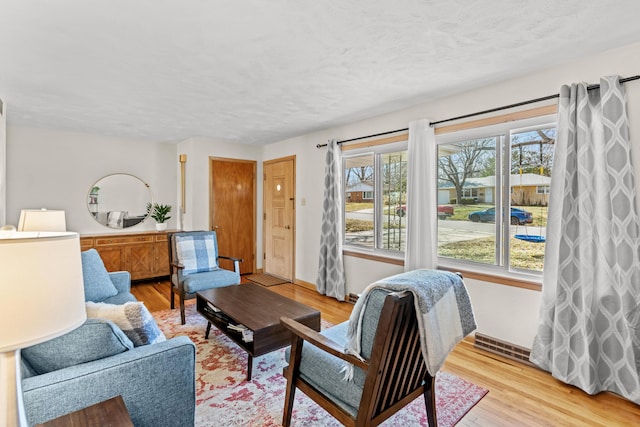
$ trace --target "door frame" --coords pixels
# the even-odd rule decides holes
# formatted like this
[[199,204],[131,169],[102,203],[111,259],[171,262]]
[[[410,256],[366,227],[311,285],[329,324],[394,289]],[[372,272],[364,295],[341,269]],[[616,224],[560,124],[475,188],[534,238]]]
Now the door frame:
[[213,165],[214,161],[253,164],[253,172],[252,217],[254,218],[252,230],[253,249],[253,260],[252,271],[255,272],[257,271],[256,265],[257,261],[257,161],[255,160],[241,159],[209,156],[209,188],[208,229],[212,231],[214,226],[213,221],[214,217],[213,206],[214,194],[213,171]]
[[297,228],[296,207],[297,200],[296,189],[296,155],[292,155],[279,158],[263,161],[262,165],[263,175],[263,188],[262,195],[263,201],[262,205],[263,217],[262,223],[263,223],[262,231],[263,253],[262,261],[263,261],[262,271],[263,271],[266,263],[266,252],[267,248],[266,241],[266,229],[264,225],[264,218],[266,214],[266,201],[265,197],[264,184],[266,181],[265,165],[278,163],[286,161],[292,161],[293,166],[292,175],[292,192],[294,200],[293,206],[292,225],[292,244],[291,255],[292,259],[291,268],[291,280],[294,284],[296,280],[295,272],[296,256],[296,232]]

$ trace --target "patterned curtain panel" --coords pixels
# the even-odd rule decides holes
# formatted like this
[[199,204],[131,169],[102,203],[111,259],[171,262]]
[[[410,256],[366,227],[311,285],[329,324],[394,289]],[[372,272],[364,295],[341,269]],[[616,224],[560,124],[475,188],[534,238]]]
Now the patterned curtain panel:
[[606,390],[614,392],[640,404],[640,383],[638,371],[640,360],[640,228],[637,209],[627,119],[625,94],[617,76],[601,79],[600,89],[588,91],[585,83],[561,87],[558,116],[558,131],[551,186],[540,321],[530,360],[562,381],[576,386],[591,394]]
[[328,144],[326,157],[323,208],[318,275],[316,285],[319,293],[335,298],[340,301],[345,301],[345,278],[342,249],[343,233],[342,217],[341,213],[342,197],[340,150],[335,140],[331,140]]
[[426,268],[432,269],[436,267],[437,261],[437,221],[435,220],[437,213],[436,203],[437,199],[437,189],[435,168],[436,162],[436,147],[434,130],[428,119],[414,121],[409,124],[407,185],[407,228],[406,233],[407,239],[405,255],[405,271]]

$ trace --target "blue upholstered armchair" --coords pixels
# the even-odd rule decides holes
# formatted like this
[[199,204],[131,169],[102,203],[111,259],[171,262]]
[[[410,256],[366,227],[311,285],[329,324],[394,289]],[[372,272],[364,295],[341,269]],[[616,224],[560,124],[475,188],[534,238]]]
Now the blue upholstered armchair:
[[[209,289],[239,284],[241,280],[239,263],[244,261],[242,259],[219,255],[216,231],[193,231],[191,232],[179,232],[170,234],[168,239],[171,270],[171,281],[172,285],[171,300],[171,309],[175,307],[175,293],[179,296],[181,323],[185,325],[185,314],[184,301],[195,297],[197,292]],[[234,271],[220,268],[218,260],[222,258],[234,261]]]
[[[38,424],[119,395],[121,395],[135,426],[164,427],[193,425],[195,417],[195,346],[187,336],[181,336],[152,344],[136,346],[113,321],[97,318],[89,318],[83,325],[64,335],[22,350],[22,382],[24,405],[29,425]],[[137,300],[130,292],[130,274],[126,272],[107,273],[99,254],[93,249],[82,253],[82,261],[86,301],[101,302],[118,305]]]

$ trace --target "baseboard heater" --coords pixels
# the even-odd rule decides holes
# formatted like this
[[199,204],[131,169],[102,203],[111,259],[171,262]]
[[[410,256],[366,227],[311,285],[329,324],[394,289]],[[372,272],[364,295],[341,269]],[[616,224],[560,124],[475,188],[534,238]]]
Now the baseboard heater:
[[359,297],[359,295],[357,294],[349,293],[347,296],[346,302],[348,302],[354,304],[356,303]]
[[478,333],[476,333],[474,346],[480,349],[520,362],[524,363],[531,366],[535,366],[529,361],[530,349],[513,344],[502,340]]

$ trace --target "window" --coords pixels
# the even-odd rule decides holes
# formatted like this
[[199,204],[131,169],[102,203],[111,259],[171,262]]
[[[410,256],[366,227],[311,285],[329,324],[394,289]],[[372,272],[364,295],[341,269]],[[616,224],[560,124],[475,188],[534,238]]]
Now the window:
[[441,135],[437,137],[438,151],[438,194],[439,212],[445,202],[454,213],[438,221],[438,256],[442,265],[461,268],[465,266],[489,273],[540,274],[543,266],[547,213],[556,129],[551,116],[528,119]]
[[343,155],[343,162],[345,193],[344,217],[345,221],[344,244],[352,248],[398,254],[404,251],[406,242],[406,197],[407,159],[406,142],[370,147]]
[[549,194],[550,188],[550,186],[546,185],[548,186],[537,186],[537,194]]
[[478,189],[476,188],[463,188],[462,191],[462,196],[463,200],[464,198],[477,199],[478,197]]

